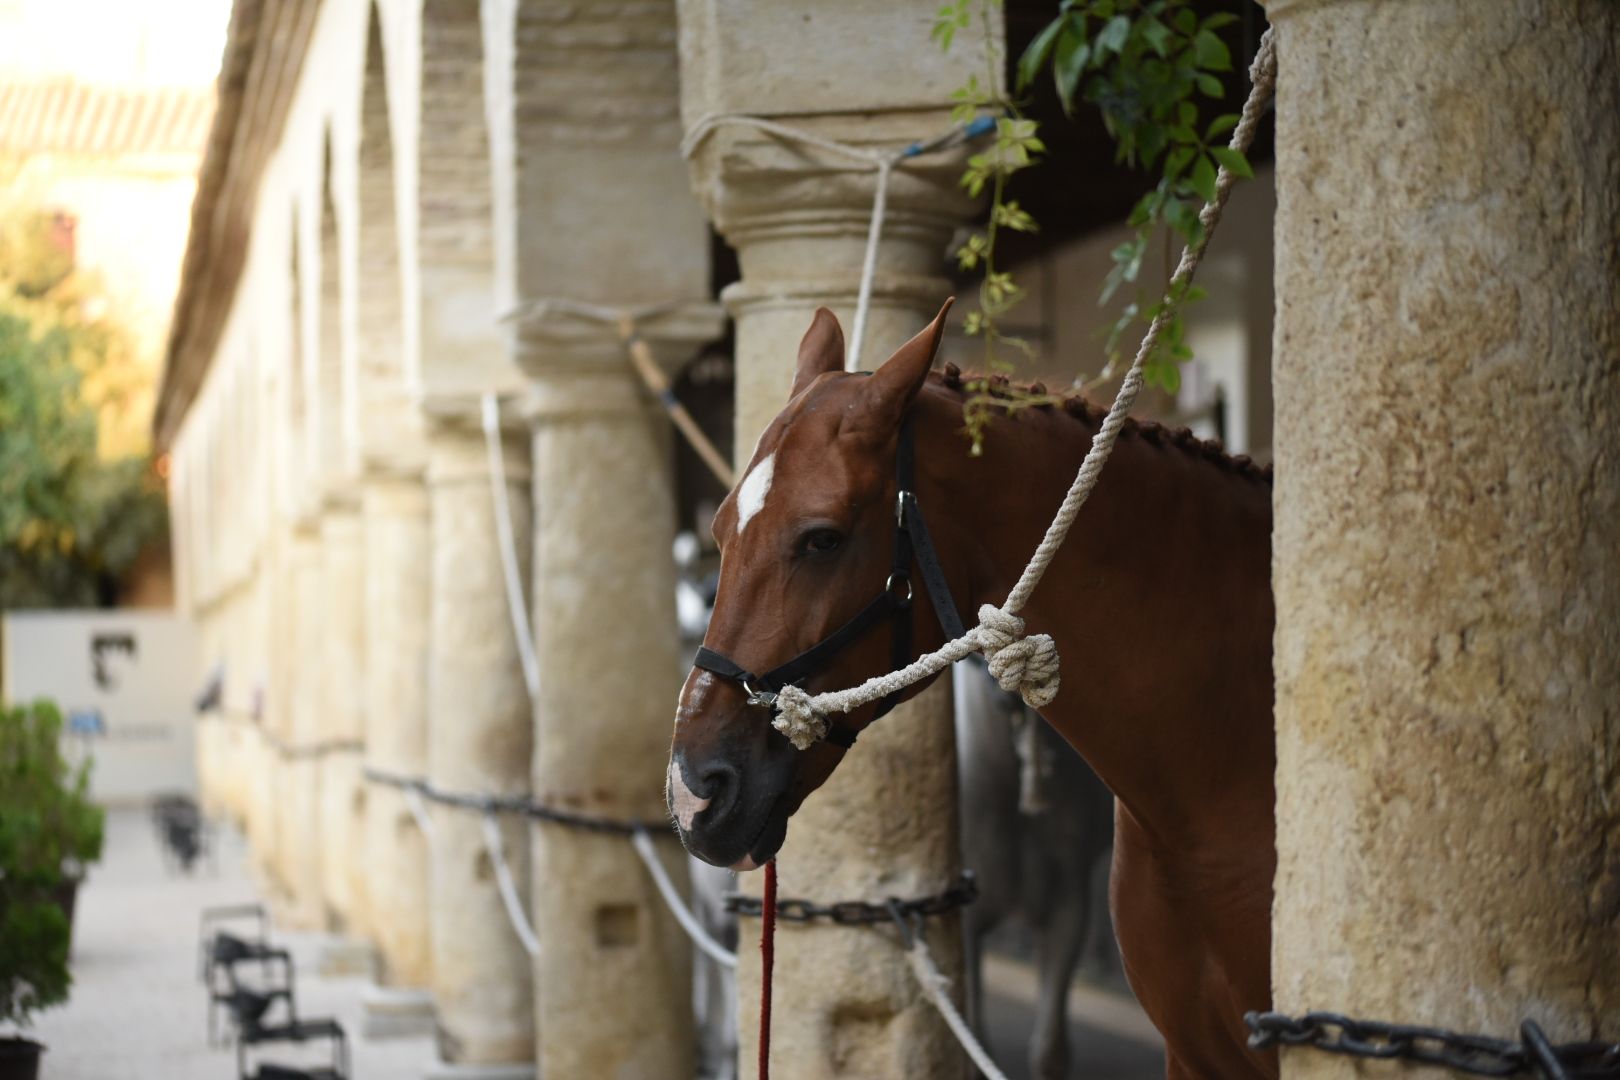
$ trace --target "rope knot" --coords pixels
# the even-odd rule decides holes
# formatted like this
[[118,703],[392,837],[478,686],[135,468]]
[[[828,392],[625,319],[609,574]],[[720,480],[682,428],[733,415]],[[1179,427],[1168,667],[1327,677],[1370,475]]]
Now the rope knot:
[[979,609],[979,640],[991,672],[1003,690],[1019,693],[1030,707],[1038,709],[1050,704],[1055,698],[1059,688],[1059,659],[1054,640],[1047,634],[1026,635],[1024,620],[1000,608],[986,604]]
[[773,727],[789,739],[798,750],[806,750],[824,737],[827,730],[827,720],[813,709],[810,696],[803,688],[788,684],[778,693],[775,704],[776,714],[772,721]]

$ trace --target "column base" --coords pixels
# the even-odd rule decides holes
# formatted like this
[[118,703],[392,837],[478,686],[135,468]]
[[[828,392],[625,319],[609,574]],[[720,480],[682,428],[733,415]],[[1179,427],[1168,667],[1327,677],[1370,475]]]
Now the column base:
[[356,938],[332,937],[322,942],[319,948],[316,965],[318,974],[324,977],[374,976],[377,962],[376,950],[370,943]]
[[537,1070],[533,1063],[486,1064],[449,1063],[435,1059],[423,1073],[423,1080],[536,1080]]
[[367,1039],[385,1039],[415,1037],[432,1035],[435,1029],[434,999],[429,991],[417,988],[386,987],[372,982],[363,988],[361,997],[362,1009],[361,1035]]

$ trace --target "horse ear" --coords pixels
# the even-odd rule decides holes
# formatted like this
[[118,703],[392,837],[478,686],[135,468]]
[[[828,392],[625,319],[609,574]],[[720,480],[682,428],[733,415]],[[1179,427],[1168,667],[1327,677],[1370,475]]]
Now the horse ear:
[[932,322],[893,354],[868,380],[865,395],[875,425],[886,431],[898,427],[904,413],[923,385],[941,342],[948,313],[955,300],[948,298]]
[[819,307],[808,330],[801,341],[790,398],[795,397],[810,385],[821,374],[843,370],[845,359],[845,344],[843,334],[836,316],[827,307]]

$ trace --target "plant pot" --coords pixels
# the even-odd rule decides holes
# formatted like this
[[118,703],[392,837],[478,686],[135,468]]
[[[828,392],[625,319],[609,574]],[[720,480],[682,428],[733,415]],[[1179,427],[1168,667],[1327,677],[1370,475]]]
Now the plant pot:
[[45,1048],[42,1044],[19,1037],[2,1037],[0,1041],[0,1080],[37,1080],[39,1073],[39,1062]]

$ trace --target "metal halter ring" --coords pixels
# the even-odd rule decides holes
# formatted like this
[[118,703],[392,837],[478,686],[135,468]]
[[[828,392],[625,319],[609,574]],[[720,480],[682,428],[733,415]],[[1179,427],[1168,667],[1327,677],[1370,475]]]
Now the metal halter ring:
[[738,679],[747,695],[747,704],[751,706],[762,706],[768,708],[773,708],[779,695],[775,692],[755,690],[749,683],[748,679]]
[[[898,602],[902,608],[908,607],[913,599],[914,591],[912,583],[908,575],[898,578],[905,583],[907,591],[903,599]],[[896,573],[891,573],[886,580],[884,588],[885,593],[893,593],[897,577]]]

